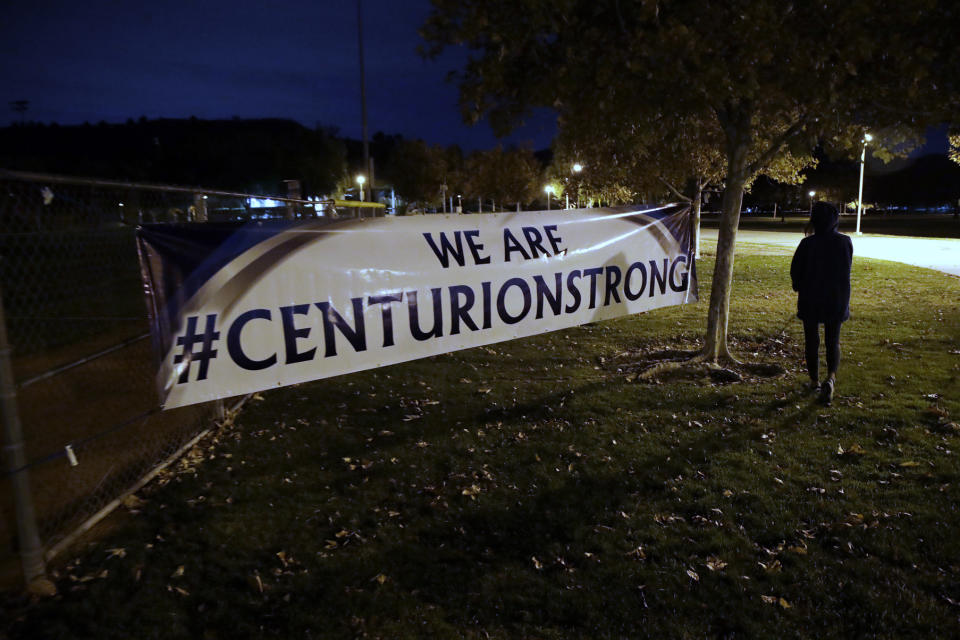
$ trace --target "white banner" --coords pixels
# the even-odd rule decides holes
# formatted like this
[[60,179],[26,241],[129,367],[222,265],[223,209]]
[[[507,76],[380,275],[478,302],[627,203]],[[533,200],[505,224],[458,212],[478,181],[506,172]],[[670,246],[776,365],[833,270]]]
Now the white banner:
[[162,357],[157,382],[165,409],[388,365],[697,300],[689,210],[672,205],[655,209],[619,208],[470,215],[439,215],[245,224],[233,227],[210,225],[142,226],[138,239],[155,340]]

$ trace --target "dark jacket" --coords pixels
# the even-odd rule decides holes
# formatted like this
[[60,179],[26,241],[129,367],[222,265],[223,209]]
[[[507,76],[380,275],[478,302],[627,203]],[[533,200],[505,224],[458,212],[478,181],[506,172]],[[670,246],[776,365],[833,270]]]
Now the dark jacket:
[[798,292],[798,319],[821,322],[837,322],[849,319],[850,282],[853,248],[850,237],[838,232],[839,217],[836,209],[825,203],[817,203],[812,210],[812,222],[815,232],[801,241],[794,255],[791,266],[791,275],[793,290]]

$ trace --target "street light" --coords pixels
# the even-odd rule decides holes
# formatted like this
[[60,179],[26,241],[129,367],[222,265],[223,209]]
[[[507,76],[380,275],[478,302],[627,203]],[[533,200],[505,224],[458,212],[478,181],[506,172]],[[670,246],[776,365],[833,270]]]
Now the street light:
[[863,139],[859,184],[857,207],[857,214],[856,235],[862,235],[860,228],[861,228],[862,196],[865,160],[865,151],[868,142],[872,140],[872,135],[866,132]]
[[552,185],[548,185],[543,189],[547,194],[548,198],[547,203],[548,205],[547,210],[549,211],[551,208],[551,196],[554,192],[554,188]]
[[358,183],[359,187],[360,200],[365,201],[364,184],[366,180],[365,176],[361,174],[356,176],[356,182]]
[[812,208],[814,200],[816,193],[814,190],[812,190],[808,192],[808,193],[810,200],[810,209],[809,214],[812,218]]
[[[583,165],[579,163],[574,163],[572,167],[574,173],[579,174],[583,169]],[[579,180],[577,183],[577,191],[576,206],[579,210],[579,196],[580,192],[579,185]]]

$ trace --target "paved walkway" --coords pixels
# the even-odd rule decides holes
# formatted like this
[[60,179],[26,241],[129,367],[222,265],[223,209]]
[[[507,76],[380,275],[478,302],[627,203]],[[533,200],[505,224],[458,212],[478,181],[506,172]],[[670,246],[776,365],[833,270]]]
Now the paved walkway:
[[[921,238],[900,236],[889,236],[865,234],[860,236],[850,234],[854,247],[854,255],[904,263],[940,271],[960,277],[960,239]],[[740,230],[737,236],[737,242],[777,246],[787,248],[792,252],[803,237],[802,233]],[[704,240],[717,241],[717,230],[704,228],[701,235]]]

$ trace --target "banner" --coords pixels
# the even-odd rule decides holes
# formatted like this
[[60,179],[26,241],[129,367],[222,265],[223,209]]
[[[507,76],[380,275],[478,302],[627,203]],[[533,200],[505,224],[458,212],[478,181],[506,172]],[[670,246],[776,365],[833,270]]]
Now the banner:
[[337,220],[322,219],[215,224],[143,225],[138,231],[138,246],[154,341],[160,361],[157,383],[164,408],[172,408],[421,358],[697,300],[689,208],[673,205],[651,208],[612,208],[470,215],[438,215]]

